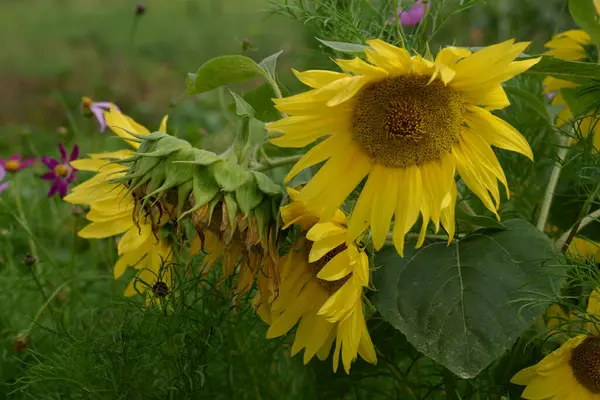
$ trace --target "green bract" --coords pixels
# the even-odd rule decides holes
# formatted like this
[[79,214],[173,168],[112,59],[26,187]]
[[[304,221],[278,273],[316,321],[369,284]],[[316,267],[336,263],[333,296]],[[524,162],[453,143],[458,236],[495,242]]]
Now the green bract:
[[[130,164],[128,173],[114,182],[124,182],[143,208],[158,202],[177,208],[171,214],[180,219],[208,204],[210,211],[221,201],[225,203],[230,226],[234,231],[240,211],[243,219],[251,220],[256,219],[261,238],[267,227],[274,224],[282,194],[282,189],[263,173],[246,169],[234,162],[238,159],[231,151],[221,155],[193,147],[186,141],[161,132],[155,132],[149,135],[134,135],[143,142],[135,155],[121,162]],[[208,217],[210,222],[211,212]]]

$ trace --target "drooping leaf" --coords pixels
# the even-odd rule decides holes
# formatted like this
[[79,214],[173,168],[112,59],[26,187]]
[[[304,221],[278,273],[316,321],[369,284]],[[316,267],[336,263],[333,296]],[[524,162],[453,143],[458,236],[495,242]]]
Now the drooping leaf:
[[364,51],[368,46],[360,44],[332,41],[328,41],[317,38],[316,39],[320,42],[326,46],[334,50],[342,53],[353,54],[364,54]]
[[393,248],[377,253],[375,261],[374,285],[377,289],[375,302],[379,311],[389,323],[404,333],[409,341],[420,351],[462,378],[472,378],[502,354],[530,326],[532,322],[545,308],[542,304],[557,294],[563,281],[564,267],[560,265],[553,243],[526,220],[512,220],[504,222],[508,230],[479,230],[448,246],[440,242],[427,245],[420,249],[413,249],[410,243],[406,246],[404,259],[400,257]]
[[213,58],[202,65],[195,74],[188,74],[186,82],[188,86],[186,94],[200,94],[230,83],[234,83],[246,81],[258,76],[270,79],[268,73],[250,58],[239,55],[227,55]]
[[597,19],[597,13],[592,0],[569,0],[569,10],[573,19],[579,27],[587,32],[596,44],[600,44],[600,25]]

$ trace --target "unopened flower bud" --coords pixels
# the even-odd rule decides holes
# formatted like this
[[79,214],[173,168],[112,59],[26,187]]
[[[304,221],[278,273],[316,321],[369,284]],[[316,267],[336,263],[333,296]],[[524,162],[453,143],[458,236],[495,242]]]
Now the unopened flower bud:
[[62,136],[66,136],[68,132],[68,129],[65,127],[63,126],[59,126],[57,130],[57,133]]
[[29,339],[27,335],[23,333],[19,333],[15,338],[13,342],[13,349],[17,352],[24,352],[27,348],[29,343]]
[[140,16],[144,14],[146,10],[146,8],[145,6],[141,4],[137,4],[135,8],[135,14],[138,16]]
[[246,38],[244,39],[243,39],[241,43],[242,45],[242,49],[245,51],[253,48],[253,45],[250,39]]

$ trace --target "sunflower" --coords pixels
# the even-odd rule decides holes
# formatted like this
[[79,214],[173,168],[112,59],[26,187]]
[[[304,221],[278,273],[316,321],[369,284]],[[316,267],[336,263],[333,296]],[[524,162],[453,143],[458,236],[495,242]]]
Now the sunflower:
[[545,47],[549,49],[546,53],[547,55],[566,60],[577,61],[584,60],[587,56],[585,46],[590,45],[592,42],[591,37],[583,30],[569,30],[556,35],[549,41],[545,43]]
[[[120,278],[128,266],[133,266],[139,271],[124,292],[127,297],[151,289],[152,296],[147,296],[147,302],[165,297],[172,289],[172,280],[170,266],[172,251],[171,246],[159,237],[158,229],[169,219],[159,211],[151,212],[140,218],[136,218],[136,203],[132,195],[128,193],[122,185],[110,182],[126,174],[127,167],[114,162],[131,157],[136,151],[129,149],[124,149],[119,151],[88,155],[90,158],[73,161],[73,166],[79,170],[94,172],[94,176],[76,187],[64,198],[68,203],[89,205],[90,210],[86,217],[91,223],[78,232],[79,237],[90,239],[98,239],[121,235],[118,245],[119,258],[114,267],[114,279]],[[151,132],[112,106],[105,116],[108,126],[118,135],[126,139],[135,139],[127,132],[132,132],[142,136]],[[132,140],[126,140],[133,149],[139,148],[139,144]],[[160,126],[160,131],[166,131],[166,116]]]
[[[327,358],[335,340],[335,349],[333,353],[333,371],[337,370],[340,354],[345,371],[349,373],[352,361],[359,355],[368,362],[376,364],[376,354],[367,329],[363,311],[363,289],[369,285],[369,263],[366,253],[355,244],[347,241],[346,216],[337,210],[332,221],[319,224],[317,218],[309,213],[301,202],[294,202],[282,208],[282,216],[286,226],[295,223],[301,226],[302,236],[292,246],[288,254],[281,258],[281,281],[269,306],[259,310],[259,314],[270,326],[266,338],[278,337],[285,334],[298,324],[291,352],[293,356],[304,348],[304,364],[308,363],[315,355],[322,360]],[[297,197],[297,192],[290,190],[290,194],[293,199]]]
[[600,400],[600,337],[585,335],[578,335],[565,343],[558,349],[548,355],[536,365],[524,369],[519,372],[511,379],[512,383],[526,386],[521,396],[525,399],[548,400]]
[[[577,61],[581,61],[587,59],[587,54],[584,46],[591,44],[592,40],[588,34],[584,31],[575,29],[558,34],[545,44],[545,47],[549,49],[545,54],[566,60]],[[544,79],[543,86],[543,92],[551,101],[552,105],[563,107],[556,117],[556,126],[560,127],[573,119],[573,114],[564,98],[560,92],[561,89],[568,88],[574,88],[578,86],[576,83],[548,76]],[[579,130],[583,137],[587,137],[592,131],[594,134],[593,142],[595,150],[600,150],[600,127],[595,117],[584,117],[579,122]]]
[[496,216],[500,201],[498,180],[508,189],[505,176],[491,146],[518,152],[532,159],[532,152],[527,142],[516,129],[489,111],[504,108],[510,104],[501,84],[536,64],[539,58],[522,61],[514,61],[528,45],[511,40],[473,52],[463,48],[449,47],[442,49],[434,60],[425,58],[379,40],[370,40],[365,52],[368,63],[359,58],[336,61],[343,72],[316,70],[295,73],[300,81],[313,89],[307,92],[274,101],[278,110],[290,116],[266,125],[270,131],[280,132],[284,135],[270,140],[280,147],[304,147],[323,137],[328,137],[307,152],[286,177],[287,182],[304,169],[326,161],[315,176],[299,193],[298,198],[322,221],[328,221],[352,191],[367,177],[347,226],[351,242],[370,226],[375,249],[383,247],[394,214],[393,243],[402,256],[405,236],[421,215],[424,222],[417,246],[422,245],[430,219],[437,231],[441,222],[451,239],[454,233],[454,212],[456,196],[455,171],[459,173],[464,182]]

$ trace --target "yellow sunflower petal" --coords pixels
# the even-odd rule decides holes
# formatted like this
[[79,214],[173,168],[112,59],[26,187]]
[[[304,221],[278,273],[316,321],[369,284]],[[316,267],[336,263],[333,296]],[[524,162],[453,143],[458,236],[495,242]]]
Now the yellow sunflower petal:
[[317,278],[329,281],[335,281],[343,278],[353,271],[351,266],[348,254],[348,249],[339,253],[332,258],[317,274]]
[[336,59],[336,62],[344,72],[351,73],[358,75],[363,75],[368,76],[374,79],[381,79],[385,78],[389,76],[388,72],[384,69],[379,67],[374,66],[368,63],[357,57],[351,60]]
[[[314,177],[300,192],[298,199],[306,203],[309,210],[325,220],[330,220],[335,212],[352,191],[364,178],[368,173],[372,164],[368,157],[365,156],[361,148],[356,143],[352,143],[348,146],[348,150],[343,154],[336,153],[325,163]],[[345,178],[342,180],[338,179],[341,175]]]
[[370,219],[372,227],[372,234],[373,244],[376,250],[379,250],[384,244],[389,231],[392,217],[396,209],[396,205],[398,201],[398,195],[399,187],[397,170],[383,167],[384,166],[375,165],[372,170],[369,179],[373,178],[374,184],[379,188],[374,194],[373,201],[371,205],[371,212]]
[[335,152],[344,152],[349,143],[352,141],[352,136],[348,134],[336,134],[327,138],[304,154],[300,160],[296,163],[285,178],[284,183],[285,183],[292,179],[303,170],[326,160]]
[[132,227],[134,223],[131,215],[126,215],[115,220],[104,222],[96,222],[90,224],[78,232],[78,235],[83,238],[90,239],[97,239],[111,237],[123,233]]
[[348,76],[349,75],[333,71],[319,70],[311,70],[300,72],[296,70],[292,69],[295,76],[303,83],[311,88],[318,89],[327,85],[337,80]]
[[491,145],[504,149],[517,152],[524,155],[533,161],[533,153],[527,141],[516,129],[506,122],[487,111],[479,107],[468,107],[469,113],[465,115],[467,125],[469,126]]

